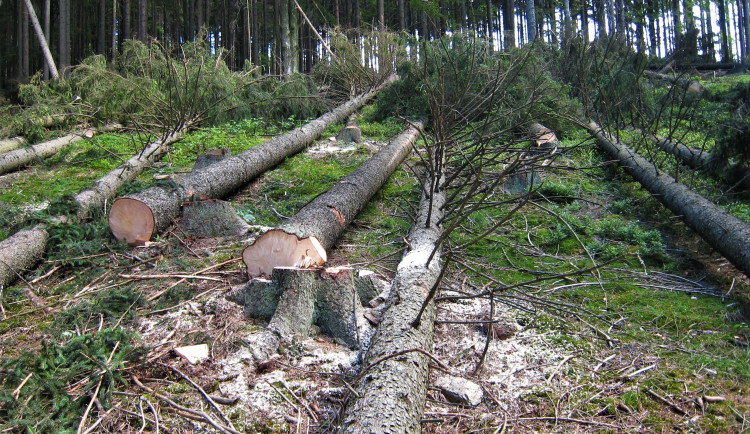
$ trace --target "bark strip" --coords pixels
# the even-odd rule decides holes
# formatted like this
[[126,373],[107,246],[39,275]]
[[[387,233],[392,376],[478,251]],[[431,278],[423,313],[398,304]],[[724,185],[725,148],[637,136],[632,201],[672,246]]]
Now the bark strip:
[[[344,119],[372,98],[386,85],[395,79],[393,77],[378,87],[358,96],[315,120],[305,125],[234,156],[230,157],[177,179],[175,188],[153,187],[136,194],[129,195],[115,201],[110,212],[110,227],[117,239],[126,241],[132,244],[144,239],[149,239],[166,228],[173,218],[179,217],[181,203],[194,199],[217,199],[222,198],[237,190],[259,175],[283,161],[287,157],[302,151],[318,137],[330,124]],[[135,201],[143,203],[142,209],[148,208],[151,212],[132,211],[127,209]],[[127,229],[130,224],[135,228],[152,228],[150,233],[141,233]],[[127,216],[128,221],[120,221],[120,216]]]
[[602,130],[601,126],[593,121],[588,121],[586,127],[602,149],[616,159],[623,168],[629,174],[676,215],[681,216],[690,227],[741,271],[750,277],[750,226],[735,217],[658,169],[654,165]]
[[391,290],[389,305],[379,325],[365,359],[363,366],[368,366],[369,370],[360,374],[360,382],[356,386],[357,396],[347,406],[344,414],[342,430],[347,433],[421,433],[421,418],[424,410],[428,380],[429,357],[420,351],[431,352],[433,346],[434,322],[436,311],[434,301],[427,304],[417,329],[412,325],[432,287],[436,284],[441,268],[440,252],[436,253],[427,267],[426,261],[435,249],[443,228],[437,223],[442,219],[445,191],[435,191],[431,200],[424,193],[420,202],[419,216],[408,238],[411,250],[406,253],[399,264]]
[[267,238],[278,239],[280,244],[282,239],[292,237],[301,241],[308,240],[321,244],[322,252],[317,256],[312,256],[312,250],[306,255],[321,266],[326,260],[326,250],[330,249],[344,230],[380,188],[411,151],[414,143],[418,137],[421,122],[408,128],[389,144],[340,181],[329,190],[317,197],[274,231],[270,231],[260,237],[243,251],[243,258],[250,277],[269,276],[274,267],[283,266],[298,266],[298,262],[307,259],[280,249],[270,249]]
[[39,160],[53,156],[69,145],[93,136],[98,133],[112,131],[122,128],[122,126],[117,124],[111,124],[98,129],[88,129],[35,145],[28,148],[17,149],[0,155],[0,175],[16,170],[22,167],[30,165]]

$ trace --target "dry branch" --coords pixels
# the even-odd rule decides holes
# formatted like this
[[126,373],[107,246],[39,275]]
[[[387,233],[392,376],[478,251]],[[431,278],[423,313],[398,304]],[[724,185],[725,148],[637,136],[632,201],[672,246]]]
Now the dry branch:
[[715,249],[723,255],[742,272],[750,277],[750,227],[746,224],[661,171],[652,164],[604,131],[596,122],[591,121],[584,125],[597,140],[600,147],[618,161],[619,164],[645,188],[676,215],[681,216],[690,227]]
[[133,244],[142,244],[167,227],[171,220],[179,216],[182,203],[193,199],[216,199],[224,197],[240,188],[262,173],[283,161],[287,157],[300,152],[316,139],[330,124],[344,119],[376,95],[379,90],[395,78],[391,78],[380,86],[356,97],[346,103],[305,125],[234,156],[228,158],[175,180],[178,185],[176,188],[153,187],[138,193],[126,196],[115,201],[109,215],[110,228],[117,239]]
[[69,145],[93,136],[98,133],[112,131],[123,128],[118,124],[111,124],[98,129],[87,129],[52,140],[34,145],[28,148],[17,149],[0,155],[0,174],[7,173],[28,165],[32,164],[38,160],[47,158],[54,155]]

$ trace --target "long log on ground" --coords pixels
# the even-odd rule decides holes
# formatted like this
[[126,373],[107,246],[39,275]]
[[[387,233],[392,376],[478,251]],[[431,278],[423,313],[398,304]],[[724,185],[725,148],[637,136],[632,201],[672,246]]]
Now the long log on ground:
[[389,144],[323,194],[317,197],[276,229],[266,232],[243,251],[243,259],[250,277],[270,276],[273,268],[297,266],[310,260],[312,264],[322,265],[327,259],[327,250],[331,248],[347,226],[381,187],[411,151],[418,136],[421,123],[417,123],[403,132]]
[[5,139],[0,140],[0,154],[8,152],[19,148],[26,144],[26,139],[21,136],[17,137]]
[[[113,198],[118,188],[128,181],[132,181],[152,163],[165,154],[169,145],[178,140],[188,129],[188,125],[176,132],[171,133],[149,144],[144,150],[111,171],[95,183],[92,187],[81,192],[75,198],[79,208],[75,216],[64,217],[59,216],[52,219],[58,222],[70,222],[70,217],[74,217],[78,221],[84,221],[92,216],[92,210],[103,205],[106,200]],[[6,286],[16,280],[18,274],[31,268],[43,257],[49,237],[45,224],[39,224],[29,230],[18,232],[0,243],[0,286]]]
[[[278,228],[265,233],[243,251],[243,258],[250,277],[272,276],[276,293],[269,298],[279,300],[266,331],[252,337],[251,348],[256,362],[263,362],[276,352],[282,340],[288,340],[297,335],[306,336],[315,317],[325,317],[323,327],[338,333],[343,328],[335,318],[341,316],[352,317],[341,312],[358,312],[349,328],[354,334],[351,339],[344,339],[350,346],[359,348],[366,347],[356,337],[364,324],[362,304],[356,291],[332,290],[332,285],[321,283],[332,274],[326,270],[322,272],[303,270],[308,267],[325,263],[327,259],[327,252],[348,225],[364,207],[411,151],[418,136],[421,122],[403,131],[399,136],[325,193],[317,197],[294,216]],[[254,282],[250,280],[249,291],[265,291],[264,287],[253,289]],[[334,275],[333,281],[342,280]],[[269,310],[263,307],[256,310]]]
[[220,199],[239,189],[264,172],[282,162],[285,158],[301,151],[314,141],[332,123],[342,121],[377,94],[383,87],[395,78],[393,78],[374,89],[358,96],[306,125],[274,138],[260,145],[177,179],[175,188],[153,187],[138,193],[125,196],[115,201],[110,211],[109,224],[113,234],[117,239],[133,244],[143,244],[168,226],[172,220],[180,215],[181,204],[194,198],[203,199]]
[[408,238],[411,250],[406,253],[399,264],[391,290],[389,305],[379,325],[364,361],[364,371],[359,374],[359,384],[355,385],[357,394],[347,405],[344,414],[342,430],[348,433],[421,433],[421,420],[425,405],[430,359],[421,351],[432,352],[436,308],[434,302],[427,304],[417,328],[412,325],[432,287],[438,282],[441,266],[439,250],[428,265],[427,260],[435,249],[443,229],[438,224],[442,217],[445,194],[441,191],[434,194],[431,200],[423,194],[420,204],[419,216]]
[[699,93],[703,92],[704,88],[697,80],[693,80],[679,77],[674,77],[669,75],[651,71],[646,70],[643,75],[653,78],[664,80],[677,85],[691,93]]
[[608,134],[594,121],[590,121],[584,125],[597,140],[598,146],[617,160],[622,168],[676,215],[681,216],[687,224],[715,249],[723,255],[742,272],[750,277],[750,226],[730,214],[658,169],[654,165]]
[[659,147],[663,151],[671,154],[678,158],[684,164],[696,170],[703,170],[723,179],[730,184],[734,184],[742,190],[750,191],[750,170],[742,170],[737,173],[725,170],[719,166],[712,164],[712,157],[711,153],[689,147],[681,143],[672,141],[665,138],[653,137],[651,138]]
[[34,163],[39,160],[53,156],[69,145],[93,136],[98,133],[112,131],[122,128],[122,126],[117,124],[111,124],[98,129],[87,129],[52,140],[34,145],[28,148],[17,149],[0,155],[0,175]]

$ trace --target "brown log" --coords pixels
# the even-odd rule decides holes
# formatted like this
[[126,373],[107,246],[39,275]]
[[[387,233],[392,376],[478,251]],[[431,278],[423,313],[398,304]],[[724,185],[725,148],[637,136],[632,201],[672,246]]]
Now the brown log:
[[[267,232],[242,251],[249,277],[270,276],[274,267],[298,266],[308,261],[312,264],[321,265],[326,261],[326,250],[332,247],[343,231],[385,182],[411,151],[412,147],[418,136],[421,122],[407,129],[389,144],[340,181],[325,193],[317,197],[290,219],[286,221],[275,230]],[[311,243],[314,248],[301,247],[301,243]]]
[[237,190],[262,173],[280,163],[287,157],[295,154],[306,148],[332,123],[341,121],[376,95],[391,79],[379,87],[358,96],[306,125],[274,138],[260,145],[182,177],[175,180],[177,188],[155,187],[119,199],[113,204],[109,218],[110,228],[116,238],[132,244],[147,240],[167,227],[171,220],[179,216],[181,203],[190,201],[193,197],[200,200],[222,198]]
[[410,249],[400,261],[392,287],[388,307],[379,325],[366,356],[364,365],[370,369],[359,374],[360,382],[355,385],[357,392],[345,409],[342,431],[348,433],[417,433],[421,432],[421,420],[426,400],[428,377],[429,359],[422,351],[431,352],[433,346],[434,322],[436,311],[434,302],[430,302],[425,308],[418,326],[412,326],[430,290],[436,283],[440,273],[441,263],[439,250],[430,263],[425,263],[435,249],[442,232],[439,222],[443,214],[442,208],[445,200],[444,191],[437,191],[430,200],[424,194],[420,202],[419,216],[408,238]]
[[111,131],[122,128],[122,125],[113,124],[97,129],[87,129],[52,140],[34,145],[28,148],[17,149],[0,155],[0,174],[7,173],[32,164],[38,160],[47,158],[56,154],[63,149],[71,144],[93,136],[97,133]]
[[658,169],[652,164],[604,131],[596,122],[590,121],[585,124],[588,130],[597,140],[598,145],[606,152],[616,159],[622,168],[676,215],[681,216],[688,225],[710,245],[724,256],[743,273],[750,275],[750,226],[730,214]]
[[26,139],[21,136],[17,137],[5,139],[0,140],[0,154],[8,152],[19,148],[26,144]]

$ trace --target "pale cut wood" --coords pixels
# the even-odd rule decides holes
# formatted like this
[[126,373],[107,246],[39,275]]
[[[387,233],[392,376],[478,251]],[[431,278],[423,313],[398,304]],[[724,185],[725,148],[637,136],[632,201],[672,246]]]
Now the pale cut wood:
[[[125,198],[117,201],[110,211],[109,218],[109,225],[112,232],[119,241],[124,241],[132,245],[144,245],[151,237],[154,232],[153,218],[147,219],[139,218],[144,214],[150,214],[152,211],[144,202]],[[122,233],[126,233],[128,236],[117,236]]]
[[592,120],[584,124],[591,135],[595,137],[600,148],[616,159],[623,169],[677,216],[681,216],[684,221],[710,245],[725,257],[742,272],[750,277],[750,226],[738,219],[660,170],[651,163],[603,130],[599,124]]
[[[385,182],[411,151],[422,124],[418,122],[405,130],[389,144],[336,184],[328,191],[315,198],[290,219],[277,228],[288,234],[293,234],[302,240],[313,236],[325,250],[331,248],[344,230]],[[250,277],[270,276],[274,266],[294,266],[298,258],[294,251],[288,250],[297,247],[292,243],[283,245],[273,244],[279,249],[272,251],[268,250],[263,239],[267,237],[277,237],[278,233],[270,231],[260,237],[243,251],[243,257]],[[262,258],[261,262],[254,262],[254,258]]]
[[[142,201],[152,208],[150,213],[143,214],[139,218],[152,220],[155,234],[165,229],[180,213],[180,205],[191,200],[216,199],[222,198],[237,190],[259,175],[283,161],[287,157],[293,155],[303,150],[325,131],[330,124],[344,119],[372,98],[386,85],[396,78],[392,77],[378,87],[358,96],[309,123],[241,153],[222,160],[175,180],[176,186],[172,188],[166,187],[153,187],[138,193],[128,195],[124,198]],[[119,239],[136,240],[136,235],[122,232],[114,235]],[[117,226],[125,229],[125,224]],[[118,199],[113,206],[113,210],[117,205]]]
[[111,124],[98,129],[87,129],[52,140],[34,145],[28,148],[17,149],[0,155],[0,174],[7,173],[29,165],[39,160],[47,158],[56,154],[66,147],[73,143],[89,138],[100,132],[114,131],[123,127],[117,124]]
[[272,229],[256,240],[252,249],[248,248],[243,250],[242,258],[247,268],[248,275],[254,277],[265,275],[269,276],[274,267],[300,267],[305,268],[323,265],[327,260],[326,251],[315,236],[300,238],[295,234],[288,233],[280,229]]

